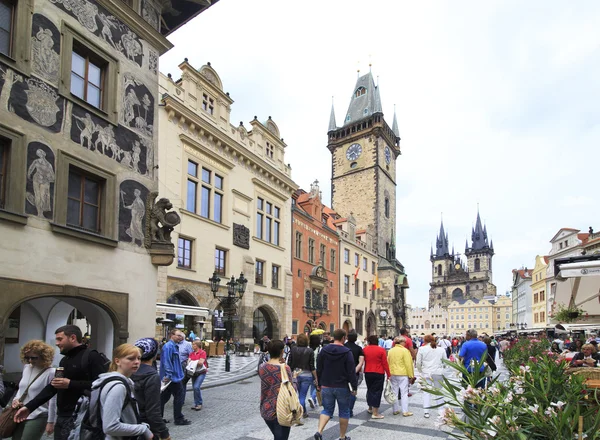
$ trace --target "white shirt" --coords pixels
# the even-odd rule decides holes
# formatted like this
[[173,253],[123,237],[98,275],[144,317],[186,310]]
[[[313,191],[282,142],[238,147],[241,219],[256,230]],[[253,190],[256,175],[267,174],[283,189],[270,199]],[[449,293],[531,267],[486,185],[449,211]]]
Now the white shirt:
[[418,370],[423,376],[442,375],[444,366],[442,360],[447,359],[446,351],[443,347],[432,348],[430,344],[425,344],[420,347],[417,353],[416,366]]
[[443,338],[439,340],[437,344],[438,346],[439,347],[446,348],[450,347],[451,344],[449,340]]
[[388,339],[387,338],[384,342],[384,348],[389,350],[390,349],[392,348],[393,342],[392,340]]
[[[48,368],[45,372],[41,374],[29,388],[27,396],[22,403],[26,404],[38,395],[46,385],[50,383],[54,377],[55,373],[55,368]],[[54,423],[56,418],[56,395],[47,402],[39,407],[28,416],[27,421],[42,416],[48,416],[48,423]],[[21,397],[31,382],[42,370],[41,368],[33,368],[30,364],[26,364],[24,367],[22,378],[19,384],[19,388],[13,401]]]

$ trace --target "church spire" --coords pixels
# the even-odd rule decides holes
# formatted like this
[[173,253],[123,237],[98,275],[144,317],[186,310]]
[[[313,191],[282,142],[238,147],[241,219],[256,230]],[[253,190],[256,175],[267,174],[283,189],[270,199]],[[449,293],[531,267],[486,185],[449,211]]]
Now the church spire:
[[357,80],[344,122],[344,126],[355,122],[367,117],[369,117],[376,113],[382,113],[382,107],[379,88],[375,83],[371,71],[367,74],[360,76]]
[[335,131],[337,128],[335,117],[335,113],[334,108],[333,99],[332,97],[332,102],[330,118],[328,132]]
[[444,257],[449,255],[449,247],[448,249],[449,242],[447,233],[444,231],[443,220],[441,222],[440,230],[439,234],[436,239],[436,247],[435,258],[439,258]]
[[394,104],[394,114],[393,119],[392,130],[396,137],[400,137],[397,119],[396,111],[396,107]]
[[489,247],[487,234],[487,230],[486,226],[483,226],[478,209],[476,222],[475,226],[472,230],[472,242],[471,249],[475,251],[484,249]]

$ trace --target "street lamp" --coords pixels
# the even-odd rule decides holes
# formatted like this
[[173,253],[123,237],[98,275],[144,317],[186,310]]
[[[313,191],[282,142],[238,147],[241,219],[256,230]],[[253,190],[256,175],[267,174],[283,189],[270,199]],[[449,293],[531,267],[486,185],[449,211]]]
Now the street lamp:
[[386,310],[381,310],[380,312],[380,316],[382,320],[383,324],[382,325],[384,328],[384,332],[387,338],[388,334],[387,328],[392,326],[392,316],[388,314]]
[[[236,279],[233,275],[231,278],[226,284],[227,288],[227,294],[225,295],[219,293],[219,288],[221,280],[218,276],[216,271],[214,271],[212,277],[209,279],[211,291],[213,294],[214,298],[218,300],[224,312],[225,318],[230,324],[233,330],[232,318],[236,315],[236,305],[243,297],[248,281],[241,272],[239,279]],[[229,340],[230,336],[226,328],[225,334],[226,342],[226,354],[225,371],[230,372],[230,358],[229,349],[230,351]]]

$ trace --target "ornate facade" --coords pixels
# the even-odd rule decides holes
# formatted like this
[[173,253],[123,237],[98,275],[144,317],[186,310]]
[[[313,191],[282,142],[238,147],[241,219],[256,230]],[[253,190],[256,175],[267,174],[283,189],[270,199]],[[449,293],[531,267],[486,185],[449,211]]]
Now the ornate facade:
[[208,5],[173,0],[171,13],[156,0],[56,0],[35,2],[16,0],[2,3],[3,37],[0,43],[0,235],[3,239],[0,245],[0,360],[10,372],[22,370],[18,354],[23,343],[31,339],[49,340],[59,326],[85,317],[94,348],[109,354],[114,345],[151,334],[154,329],[153,319],[158,270],[144,244],[148,225],[146,209],[158,188],[157,123],[158,57],[172,47],[165,36],[205,9]]
[[396,161],[400,154],[400,136],[395,114],[391,128],[384,118],[379,90],[375,84],[372,73],[358,77],[342,126],[337,127],[333,106],[328,131],[328,148],[332,155],[332,207],[343,218],[355,218],[357,230],[371,230],[378,259],[377,270],[378,287],[373,317],[378,321],[369,329],[373,333],[384,331],[390,317],[392,326],[399,330],[406,320],[405,295],[408,283],[403,265],[396,258],[396,247],[394,231],[396,223]]
[[445,231],[443,221],[440,227],[440,232],[436,239],[436,249],[431,249],[430,259],[432,266],[432,280],[429,293],[429,309],[436,305],[446,308],[453,301],[472,298],[479,299],[486,297],[494,297],[497,289],[492,280],[492,258],[494,254],[493,242],[488,240],[487,228],[482,223],[478,212],[475,226],[472,230],[471,239],[471,245],[466,241],[465,248],[466,264],[459,254],[454,252],[454,246],[450,253],[448,235]]

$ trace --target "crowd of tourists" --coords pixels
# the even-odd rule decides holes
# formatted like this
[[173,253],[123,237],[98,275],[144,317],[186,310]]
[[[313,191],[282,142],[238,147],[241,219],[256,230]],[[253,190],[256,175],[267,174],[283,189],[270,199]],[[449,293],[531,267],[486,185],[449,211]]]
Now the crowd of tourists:
[[[165,405],[173,395],[174,425],[188,425],[192,423],[182,415],[186,396],[185,388],[188,381],[192,381],[194,390],[192,410],[201,411],[203,403],[201,387],[208,370],[207,354],[200,339],[188,341],[182,331],[175,329],[170,331],[169,338],[161,343],[150,337],[137,340],[134,344],[122,344],[115,348],[110,359],[87,345],[79,327],[66,324],[55,331],[56,345],[63,356],[57,368],[52,367],[56,349],[40,340],[31,340],[21,347],[20,356],[24,366],[20,382],[13,396],[1,386],[0,396],[7,404],[0,416],[0,438],[10,437],[14,440],[40,440],[44,434],[53,435],[55,440],[68,440],[71,435],[75,438],[104,438],[108,440],[134,439],[171,439],[164,413]],[[157,368],[157,357],[160,357],[160,373]]]

